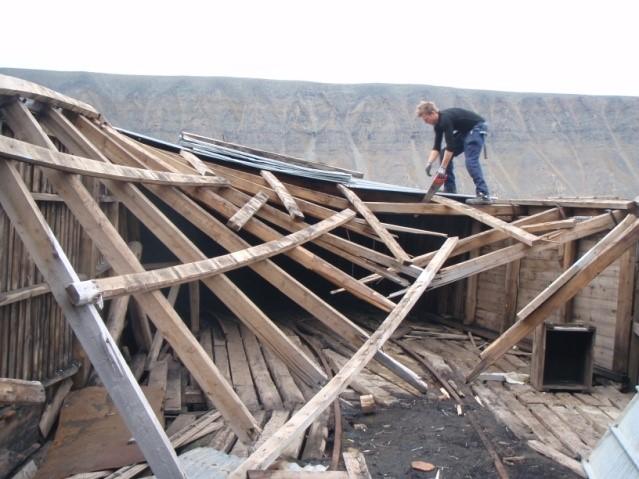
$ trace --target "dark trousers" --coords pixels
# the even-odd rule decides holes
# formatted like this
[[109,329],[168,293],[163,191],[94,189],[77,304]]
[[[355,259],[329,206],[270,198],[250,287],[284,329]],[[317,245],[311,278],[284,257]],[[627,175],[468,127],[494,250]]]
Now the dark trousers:
[[[479,123],[467,134],[463,140],[463,150],[465,158],[465,166],[475,185],[476,195],[489,195],[489,191],[485,181],[480,163],[480,157],[484,144],[484,139],[487,132],[487,127],[486,123]],[[454,162],[452,159],[447,166],[447,179],[444,185],[444,191],[450,193],[456,193],[456,187],[454,169]]]

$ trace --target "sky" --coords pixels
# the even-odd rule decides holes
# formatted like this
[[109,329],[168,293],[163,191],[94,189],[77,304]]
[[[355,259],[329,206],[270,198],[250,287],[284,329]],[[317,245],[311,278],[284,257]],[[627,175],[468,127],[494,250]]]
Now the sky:
[[48,1],[16,0],[3,3],[1,67],[148,75],[224,76],[340,83],[387,83],[432,85],[485,90],[639,96],[639,1],[635,0],[488,0],[394,1],[326,0],[201,1],[185,0],[170,3],[163,0]]

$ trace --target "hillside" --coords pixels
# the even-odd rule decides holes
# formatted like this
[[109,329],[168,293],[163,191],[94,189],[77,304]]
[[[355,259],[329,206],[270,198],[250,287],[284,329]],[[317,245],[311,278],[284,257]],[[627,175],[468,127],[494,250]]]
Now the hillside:
[[[31,80],[90,103],[115,125],[166,140],[175,142],[181,129],[242,144],[362,171],[366,178],[412,186],[424,186],[426,182],[423,164],[433,137],[432,128],[415,119],[414,108],[420,99],[433,99],[440,107],[459,106],[475,110],[487,119],[491,128],[488,144],[488,159],[483,161],[488,182],[494,195],[511,198],[558,196],[617,196],[633,199],[639,192],[639,98],[511,93],[457,89],[431,86],[374,84],[346,85],[230,78],[128,76],[86,73],[0,69],[2,73]],[[456,161],[461,192],[472,193],[473,189],[460,157]]]

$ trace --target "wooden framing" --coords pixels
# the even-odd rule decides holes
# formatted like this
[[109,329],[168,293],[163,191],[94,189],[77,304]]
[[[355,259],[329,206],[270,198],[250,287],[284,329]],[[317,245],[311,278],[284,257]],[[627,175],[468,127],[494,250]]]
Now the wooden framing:
[[248,470],[266,468],[275,460],[288,444],[289,439],[302,431],[312,423],[337,397],[348,385],[353,378],[362,370],[375,354],[391,336],[421,296],[436,273],[453,249],[458,239],[457,237],[448,238],[433,260],[415,282],[397,306],[365,343],[349,360],[332,379],[285,424],[266,441],[245,461],[229,475],[229,479],[244,479]]
[[529,246],[532,246],[539,241],[538,237],[522,229],[517,226],[511,225],[493,216],[478,209],[456,201],[440,196],[436,196],[431,200],[437,203],[450,207],[452,209],[462,212],[471,217],[497,230],[504,232],[515,239]]
[[[546,316],[576,294],[604,269],[627,250],[631,246],[639,240],[639,221],[632,215],[628,216],[633,219],[631,225],[625,224],[621,234],[617,228],[610,233],[588,252],[595,253],[585,255],[568,270],[566,276],[570,278],[566,282],[559,278],[537,297],[545,298],[543,302],[534,301],[536,305],[534,309],[526,308],[526,315],[518,314],[519,320],[487,348],[481,354],[481,361],[467,377],[468,381],[473,380],[482,371],[497,360],[545,319]],[[562,285],[557,288],[554,283]],[[552,295],[545,292],[551,291]]]
[[33,404],[39,404],[44,403],[46,399],[44,387],[40,381],[29,381],[7,378],[0,378],[0,404],[6,403],[18,405]]
[[79,173],[85,176],[137,183],[179,186],[201,186],[216,187],[227,186],[228,182],[222,178],[214,176],[203,176],[172,173],[110,164],[82,157],[59,152],[7,137],[0,136],[0,156],[27,163],[71,173]]
[[235,231],[239,231],[249,219],[251,219],[256,212],[268,201],[268,195],[262,191],[260,191],[253,197],[229,219],[226,224],[227,226]]
[[65,254],[31,197],[15,167],[6,161],[0,161],[0,203],[9,216],[38,267],[50,286],[53,294],[107,388],[115,404],[155,473],[167,477],[183,477],[176,455],[145,397],[113,341],[94,306],[73,307],[69,302],[63,284],[79,280]]
[[304,215],[301,211],[295,200],[285,187],[274,174],[266,170],[261,170],[260,174],[275,192],[282,204],[286,209],[293,220],[300,221],[304,219]]
[[[222,377],[212,361],[205,353],[174,310],[159,292],[141,294],[136,297],[162,334],[173,347],[185,365],[187,365],[205,393],[211,396],[212,400],[227,419],[238,436],[243,440],[249,442],[258,434],[259,428],[251,414],[241,402],[231,387]],[[48,179],[90,236],[97,247],[107,259],[114,270],[121,274],[132,272],[143,272],[142,266],[77,177],[52,170],[45,170]],[[5,117],[16,136],[52,150],[56,148],[26,107],[17,100],[3,107]],[[76,278],[66,283],[78,282]]]
[[167,287],[202,279],[233,270],[265,259],[284,252],[305,242],[310,241],[350,220],[356,214],[350,210],[345,210],[331,218],[299,231],[283,238],[225,255],[192,263],[145,272],[88,281],[72,284],[67,287],[67,291],[73,304],[79,305],[93,303],[101,299],[107,299],[128,294],[153,291]]
[[377,218],[366,206],[357,195],[344,185],[338,184],[338,188],[342,193],[362,216],[376,233],[382,241],[399,261],[403,263],[410,263],[411,261],[410,257],[390,234],[381,224]]

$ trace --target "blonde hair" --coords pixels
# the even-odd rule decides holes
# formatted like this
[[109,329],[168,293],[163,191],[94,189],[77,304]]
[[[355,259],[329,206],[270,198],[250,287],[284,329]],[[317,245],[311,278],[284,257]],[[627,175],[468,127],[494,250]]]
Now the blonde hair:
[[435,103],[431,101],[422,101],[417,105],[416,112],[416,116],[421,117],[421,116],[431,114],[439,111]]

